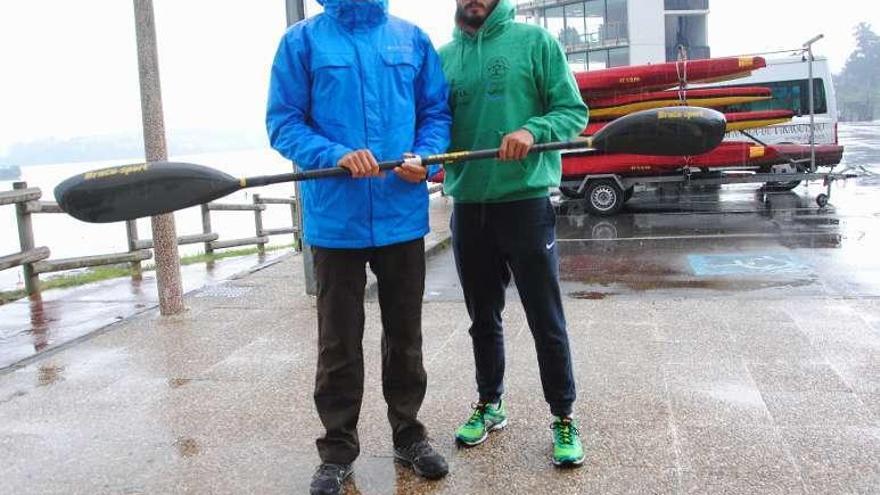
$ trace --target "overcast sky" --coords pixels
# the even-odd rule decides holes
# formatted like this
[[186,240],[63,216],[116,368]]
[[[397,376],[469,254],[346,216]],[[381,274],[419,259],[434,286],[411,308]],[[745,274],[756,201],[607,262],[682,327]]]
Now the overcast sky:
[[[0,0],[0,154],[12,143],[46,137],[66,137],[140,129],[140,114],[132,0]],[[167,129],[202,128],[262,130],[268,71],[277,43],[285,28],[284,0],[155,0],[166,123]],[[829,57],[834,70],[838,71],[853,47],[852,30],[859,21],[869,22],[880,32],[880,8],[868,8],[874,0],[710,0],[710,42],[714,57],[796,47],[817,33],[827,36],[817,47],[818,53]],[[453,0],[390,0],[392,12],[422,25],[437,45],[451,40]]]

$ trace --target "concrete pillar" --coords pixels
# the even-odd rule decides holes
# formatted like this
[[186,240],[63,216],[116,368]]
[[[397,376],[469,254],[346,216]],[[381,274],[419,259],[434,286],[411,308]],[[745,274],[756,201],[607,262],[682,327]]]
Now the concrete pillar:
[[[165,134],[158,60],[153,4],[152,0],[134,0],[134,5],[141,97],[145,153],[147,161],[167,161],[167,148]],[[151,218],[160,310],[162,315],[174,315],[184,311],[183,296],[175,223],[173,214],[165,214]]]

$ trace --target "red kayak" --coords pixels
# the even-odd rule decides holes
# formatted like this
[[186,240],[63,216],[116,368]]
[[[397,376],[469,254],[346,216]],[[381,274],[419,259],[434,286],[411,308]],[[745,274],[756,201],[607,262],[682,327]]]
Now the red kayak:
[[606,95],[643,92],[670,88],[679,85],[684,79],[689,83],[708,83],[747,76],[752,71],[766,66],[766,60],[761,57],[723,58],[685,61],[635,66],[619,67],[594,71],[576,73],[575,76],[579,89],[590,97]]
[[[774,110],[772,111],[760,111],[729,113],[725,114],[727,122],[727,130],[731,131],[753,129],[773,125],[790,121],[794,114],[794,112],[786,110]],[[586,136],[593,135],[607,125],[609,122],[598,121],[590,123],[582,134]]]
[[689,90],[682,92],[675,90],[658,91],[632,94],[625,94],[607,97],[592,97],[584,94],[584,100],[589,105],[591,119],[600,120],[609,120],[638,111],[669,106],[687,105],[708,108],[718,108],[726,106],[768,100],[772,98],[771,89],[764,87],[739,87],[735,88],[710,88]]
[[[563,177],[570,181],[587,175],[600,174],[614,174],[626,176],[662,175],[672,173],[687,167],[706,169],[739,168],[765,168],[773,165],[788,163],[789,159],[800,160],[810,158],[810,145],[777,145],[766,147],[749,142],[736,141],[723,143],[713,151],[702,155],[690,157],[647,156],[624,154],[603,154],[592,152],[563,154]],[[841,161],[844,147],[836,145],[821,145],[816,147],[817,166],[835,165]]]

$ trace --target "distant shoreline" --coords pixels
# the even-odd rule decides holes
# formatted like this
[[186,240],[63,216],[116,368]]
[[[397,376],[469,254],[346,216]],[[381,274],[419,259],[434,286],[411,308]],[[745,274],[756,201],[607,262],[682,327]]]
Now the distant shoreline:
[[21,171],[20,167],[16,166],[0,166],[0,180],[18,180],[21,176]]

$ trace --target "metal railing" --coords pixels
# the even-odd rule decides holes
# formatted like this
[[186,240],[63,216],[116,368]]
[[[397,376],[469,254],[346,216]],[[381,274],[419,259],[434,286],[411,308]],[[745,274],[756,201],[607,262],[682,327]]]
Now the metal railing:
[[[38,188],[28,188],[27,182],[15,182],[12,191],[0,192],[0,205],[15,205],[20,247],[20,252],[0,257],[0,271],[22,266],[26,292],[30,295],[40,294],[40,274],[92,267],[130,263],[133,279],[141,278],[141,262],[152,258],[153,240],[139,239],[135,220],[126,222],[128,251],[126,252],[52,260],[49,247],[35,247],[32,215],[64,213],[56,203],[41,201],[42,191]],[[301,250],[301,227],[296,209],[296,201],[292,198],[265,198],[255,193],[252,204],[233,204],[209,203],[202,205],[202,233],[177,237],[178,245],[203,243],[206,255],[216,250],[249,245],[257,245],[259,254],[264,254],[270,236],[293,234],[295,249]],[[211,230],[211,211],[254,211],[255,237],[219,241],[219,235]],[[264,229],[262,216],[268,205],[288,205],[291,211],[292,227]]]

